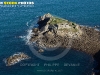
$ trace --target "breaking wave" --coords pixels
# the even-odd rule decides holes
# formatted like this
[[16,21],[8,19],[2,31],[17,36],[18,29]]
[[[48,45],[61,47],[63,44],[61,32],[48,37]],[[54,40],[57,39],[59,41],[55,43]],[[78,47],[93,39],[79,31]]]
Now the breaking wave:
[[37,22],[37,17],[34,17],[36,18],[27,22],[26,23],[27,26],[29,27],[27,31],[27,34],[24,38],[26,46],[27,45],[31,44],[30,43],[30,39],[32,34],[35,34],[31,32],[33,31],[31,30],[35,27],[38,27]]

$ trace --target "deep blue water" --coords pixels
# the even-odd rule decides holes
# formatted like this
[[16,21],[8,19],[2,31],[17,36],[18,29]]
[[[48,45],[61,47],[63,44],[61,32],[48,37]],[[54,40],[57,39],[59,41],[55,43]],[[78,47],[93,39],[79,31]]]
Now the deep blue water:
[[[29,1],[34,1],[35,3],[34,7],[29,7],[23,8],[25,7],[17,8],[1,8],[0,6],[0,75],[38,75],[57,75],[55,74],[62,75],[89,75],[89,74],[92,70],[93,65],[93,61],[92,58],[84,53],[71,50],[69,52],[66,56],[56,61],[49,62],[47,61],[42,60],[33,55],[29,48],[25,43],[25,42],[22,38],[18,38],[18,36],[23,36],[27,35],[27,30],[30,28],[25,24],[28,22],[32,19],[33,20],[35,20],[37,16],[39,16],[49,12],[50,13],[57,16],[64,18],[82,25],[86,25],[91,26],[100,25],[100,0],[83,0],[85,1],[79,0],[31,0]],[[24,61],[21,62],[15,65],[10,67],[6,67],[3,61],[3,59],[15,53],[16,52],[24,52],[28,54],[28,55],[32,57],[32,59]],[[45,63],[58,63],[61,65],[58,67],[44,67],[43,64]],[[39,63],[42,64],[38,67],[34,66],[24,66],[19,65],[24,63]],[[75,67],[71,66],[72,67],[68,66],[66,67],[62,66],[63,64],[64,63],[70,63],[68,64],[75,63],[80,63],[80,66]],[[63,72],[39,72],[36,70],[52,70],[51,69],[56,70],[60,70]],[[21,0],[17,0],[19,1]]]

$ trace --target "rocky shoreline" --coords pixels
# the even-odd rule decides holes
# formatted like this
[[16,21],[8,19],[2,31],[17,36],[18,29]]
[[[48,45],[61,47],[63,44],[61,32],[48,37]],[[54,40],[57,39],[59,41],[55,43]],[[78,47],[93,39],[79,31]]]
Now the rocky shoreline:
[[19,52],[17,53],[16,53],[9,57],[5,59],[4,60],[4,61],[6,65],[7,66],[11,66],[16,64],[23,60],[29,59],[30,57],[24,53],[23,52]]
[[37,44],[40,48],[43,47],[51,48],[56,47],[60,45],[60,47],[65,47],[65,48],[67,47],[69,42],[70,42],[69,40],[71,39],[71,48],[76,50],[84,52],[92,56],[98,63],[98,64],[97,68],[94,69],[99,71],[97,72],[95,72],[91,75],[100,75],[100,59],[99,61],[100,55],[100,31],[96,30],[95,28],[89,27],[81,26],[73,22],[71,22],[67,20],[61,18],[55,17],[48,13],[49,14],[46,14],[40,17],[37,23],[40,26],[37,28],[33,28],[32,31],[33,34],[31,35],[30,42],[36,42]]
[[[36,42],[39,46],[54,47],[59,43],[60,43],[61,47],[66,47],[69,42],[69,39],[73,40],[72,41],[71,47],[74,49],[82,51],[87,53],[91,55],[95,55],[95,53],[97,53],[99,51],[100,47],[100,31],[96,30],[95,28],[89,27],[81,26],[77,24],[61,18],[62,19],[62,23],[59,22],[51,23],[51,18],[53,17],[52,15],[48,13],[49,14],[46,14],[40,17],[38,22],[39,26],[38,28],[33,28],[32,31],[33,35],[32,33],[30,41],[31,42],[37,41]],[[62,25],[60,26],[57,25]]]

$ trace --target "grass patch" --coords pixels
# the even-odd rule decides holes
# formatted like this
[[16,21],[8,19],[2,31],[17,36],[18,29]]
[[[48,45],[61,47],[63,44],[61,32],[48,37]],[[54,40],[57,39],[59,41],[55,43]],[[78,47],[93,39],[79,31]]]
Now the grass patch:
[[50,24],[53,25],[60,23],[67,23],[69,21],[61,18],[53,17],[52,19],[51,17],[51,21]]
[[59,25],[62,23],[68,23],[70,27],[71,25],[71,28],[67,29],[69,28],[63,28],[59,29],[60,31],[71,32],[77,32],[79,30],[76,28],[77,24],[73,22],[70,22],[70,21],[60,18],[56,17],[52,17],[50,23],[50,25],[60,24]]

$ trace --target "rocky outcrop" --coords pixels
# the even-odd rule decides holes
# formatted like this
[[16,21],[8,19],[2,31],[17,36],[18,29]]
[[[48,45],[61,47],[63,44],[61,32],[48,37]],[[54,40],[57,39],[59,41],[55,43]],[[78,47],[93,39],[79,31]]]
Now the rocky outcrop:
[[31,58],[27,55],[21,52],[19,52],[5,59],[4,60],[4,61],[6,65],[6,66],[10,66],[15,64],[23,60],[25,60]]
[[38,21],[39,26],[38,28],[34,28],[33,31],[34,34],[32,36],[30,40],[31,42],[34,41],[40,41],[36,43],[39,44],[37,45],[44,47],[42,46],[47,47],[52,47],[57,46],[57,43],[60,43],[61,47],[66,47],[69,41],[70,38],[72,40],[72,44],[71,47],[77,50],[79,50],[87,53],[91,55],[93,55],[99,51],[100,49],[100,32],[96,30],[94,29],[96,28],[84,27],[86,26],[81,26],[77,24],[61,18],[55,17],[48,13],[49,14],[46,14],[40,17]]
[[[59,46],[62,47],[67,47],[68,44],[70,39],[71,39],[72,45],[71,43],[71,48],[75,50],[82,51],[88,54],[89,54],[94,57],[94,59],[98,61],[100,63],[100,59],[99,61],[100,55],[100,31],[99,31],[94,28],[87,27],[83,26],[81,26],[77,24],[61,18],[55,17],[49,14],[45,14],[45,15],[40,17],[37,24],[39,25],[38,30],[37,28],[37,32],[34,28],[33,31],[34,35],[33,33],[32,36],[30,40],[30,42],[32,42],[36,41],[36,43],[37,43],[39,47],[44,47],[51,48]],[[100,64],[99,64],[98,68],[95,68],[99,70],[97,74],[99,75],[100,73]]]

